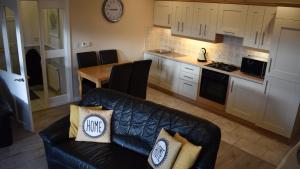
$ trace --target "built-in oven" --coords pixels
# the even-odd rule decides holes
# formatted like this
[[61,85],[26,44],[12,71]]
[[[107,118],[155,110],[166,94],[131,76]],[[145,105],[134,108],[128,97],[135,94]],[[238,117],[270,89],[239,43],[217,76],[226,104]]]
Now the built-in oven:
[[224,74],[218,72],[205,69],[204,70],[203,68],[202,73],[201,83],[199,96],[206,99],[225,105],[226,98],[227,94],[227,92],[229,77],[228,75]]

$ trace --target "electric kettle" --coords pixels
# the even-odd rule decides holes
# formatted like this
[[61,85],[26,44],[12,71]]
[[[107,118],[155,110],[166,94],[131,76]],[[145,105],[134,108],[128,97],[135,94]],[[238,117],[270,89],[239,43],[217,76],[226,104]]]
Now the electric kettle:
[[206,62],[207,61],[206,56],[207,53],[205,48],[202,48],[199,54],[199,56],[197,60],[200,62]]

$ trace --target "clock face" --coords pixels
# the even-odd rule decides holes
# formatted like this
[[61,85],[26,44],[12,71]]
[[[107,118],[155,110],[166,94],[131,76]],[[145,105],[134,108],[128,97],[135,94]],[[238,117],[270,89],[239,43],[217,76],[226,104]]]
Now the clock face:
[[103,7],[102,9],[104,17],[110,22],[118,22],[121,18],[123,14],[124,7],[123,6],[123,2],[122,4],[121,0],[106,0],[103,5]]

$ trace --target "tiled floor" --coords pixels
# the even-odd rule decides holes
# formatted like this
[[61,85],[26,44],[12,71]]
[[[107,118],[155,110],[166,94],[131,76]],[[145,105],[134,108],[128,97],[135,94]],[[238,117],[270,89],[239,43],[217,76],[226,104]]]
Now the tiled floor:
[[190,104],[178,99],[160,92],[156,90],[149,88],[148,92],[149,94],[147,99],[160,104],[173,108],[181,110],[194,115],[208,120],[216,124],[221,128],[222,136],[222,141],[223,141],[240,149],[258,158],[268,162],[274,165],[278,165],[281,160],[284,156],[291,148],[287,145],[265,136],[253,130],[238,123],[229,120],[221,116],[212,113],[208,111],[198,107]]

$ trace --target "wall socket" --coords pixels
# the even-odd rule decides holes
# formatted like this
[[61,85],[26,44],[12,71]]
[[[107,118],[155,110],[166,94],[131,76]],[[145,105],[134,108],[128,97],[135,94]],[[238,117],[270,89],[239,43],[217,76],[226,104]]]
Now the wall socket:
[[83,41],[84,42],[79,42],[78,44],[78,48],[86,48],[91,46],[93,44],[91,42]]

